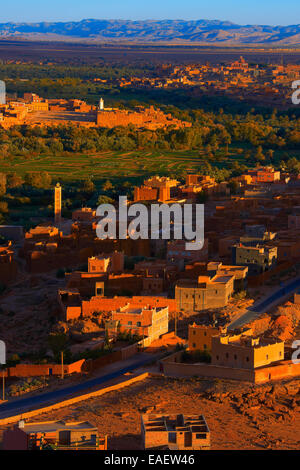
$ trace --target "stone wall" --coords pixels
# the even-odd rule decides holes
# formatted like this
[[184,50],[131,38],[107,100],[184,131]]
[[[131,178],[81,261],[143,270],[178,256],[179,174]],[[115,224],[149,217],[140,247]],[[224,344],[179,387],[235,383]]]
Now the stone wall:
[[180,351],[167,357],[161,361],[162,368],[165,376],[174,377],[191,377],[195,376],[214,377],[224,379],[245,381],[257,384],[265,383],[272,380],[280,380],[300,376],[300,363],[294,364],[290,361],[282,361],[274,365],[250,370],[218,366],[203,363],[193,364],[181,363],[180,360],[182,352]]

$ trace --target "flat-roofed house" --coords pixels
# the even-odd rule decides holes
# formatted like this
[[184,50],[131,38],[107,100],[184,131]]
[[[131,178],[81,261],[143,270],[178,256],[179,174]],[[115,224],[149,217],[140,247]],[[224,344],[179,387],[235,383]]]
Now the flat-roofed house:
[[176,414],[172,415],[152,414],[148,413],[141,416],[141,430],[143,445],[144,449],[163,450],[167,449],[174,450],[206,450],[210,449],[210,431],[203,415],[190,415]]
[[185,311],[199,311],[211,308],[221,308],[226,306],[234,291],[234,283],[235,277],[232,275],[220,274],[222,275],[217,274],[211,278],[210,276],[199,276],[197,281],[186,279],[179,281],[175,287],[175,297],[178,309]]
[[88,422],[67,422],[60,420],[55,421],[33,422],[26,422],[22,419],[14,428],[4,431],[3,436],[3,450],[42,450],[46,449],[71,450],[107,450],[107,437],[100,438],[97,427]]

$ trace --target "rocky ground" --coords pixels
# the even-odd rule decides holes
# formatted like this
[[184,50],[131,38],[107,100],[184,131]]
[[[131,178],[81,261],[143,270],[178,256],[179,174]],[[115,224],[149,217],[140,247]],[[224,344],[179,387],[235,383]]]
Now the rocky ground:
[[6,342],[8,357],[12,354],[37,352],[44,348],[50,331],[57,320],[58,310],[58,305],[56,300],[58,288],[63,287],[65,281],[56,278],[55,273],[32,275],[22,275],[15,284],[10,287],[0,299],[0,337]]
[[269,337],[275,337],[285,342],[285,345],[290,345],[294,340],[299,338],[300,314],[300,305],[293,302],[292,298],[281,305],[276,307],[270,312],[263,314],[262,315],[245,326],[251,327],[253,331],[254,335],[263,335]]
[[[88,400],[75,405],[38,416],[33,421],[56,419],[73,420],[87,420],[97,426],[101,435],[108,434],[108,449],[141,449],[140,428],[140,417],[143,412],[204,414],[211,431],[212,449],[298,449],[300,444],[300,379],[257,386],[238,382],[213,379],[170,379],[154,377],[117,392],[112,392],[101,397]],[[4,427],[0,428],[1,435]]]

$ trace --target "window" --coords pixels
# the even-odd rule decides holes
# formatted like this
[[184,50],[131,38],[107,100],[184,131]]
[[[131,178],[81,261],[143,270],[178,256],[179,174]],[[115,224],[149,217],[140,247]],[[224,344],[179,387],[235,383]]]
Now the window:
[[176,443],[176,433],[169,432],[168,439],[170,443]]
[[204,336],[207,336],[207,334],[208,333],[204,332]]
[[196,348],[196,344],[194,342],[193,344],[193,348]]
[[235,361],[237,359],[237,355],[235,353],[234,357]]
[[269,358],[268,353],[266,356],[267,361]]
[[128,321],[128,325],[132,325],[132,321]]
[[207,349],[207,345],[205,343],[204,345],[204,349]]
[[249,362],[249,357],[246,357],[246,361]]
[[217,354],[216,359],[219,360],[219,356]]
[[141,322],[137,322],[137,327],[141,327]]
[[229,354],[227,352],[226,354],[226,358],[229,358]]

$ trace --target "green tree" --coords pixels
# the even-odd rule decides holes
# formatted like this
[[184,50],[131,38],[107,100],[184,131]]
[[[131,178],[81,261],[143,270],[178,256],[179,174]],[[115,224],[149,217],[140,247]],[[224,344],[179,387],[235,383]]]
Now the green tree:
[[0,173],[0,197],[4,195],[5,195],[6,191],[6,189],[7,179],[6,174],[2,173]]
[[83,191],[86,193],[93,193],[95,190],[95,186],[92,180],[90,178],[86,180],[85,181],[83,187]]

